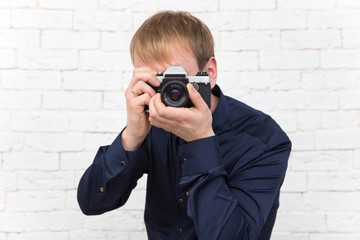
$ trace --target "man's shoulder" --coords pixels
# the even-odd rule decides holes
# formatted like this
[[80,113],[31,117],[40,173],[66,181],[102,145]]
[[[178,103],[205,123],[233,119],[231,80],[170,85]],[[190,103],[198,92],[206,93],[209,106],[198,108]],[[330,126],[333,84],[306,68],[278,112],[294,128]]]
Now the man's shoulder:
[[282,143],[291,143],[288,137],[275,120],[271,116],[240,101],[230,97],[225,96],[229,105],[228,124],[232,126],[232,129],[240,134],[245,133],[260,140],[262,142],[268,146],[281,144]]

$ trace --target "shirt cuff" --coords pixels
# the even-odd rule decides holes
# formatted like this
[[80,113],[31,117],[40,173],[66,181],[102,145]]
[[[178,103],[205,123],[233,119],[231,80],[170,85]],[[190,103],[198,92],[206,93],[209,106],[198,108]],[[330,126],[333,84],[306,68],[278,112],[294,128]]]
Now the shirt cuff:
[[126,151],[123,146],[121,141],[122,131],[108,148],[106,151],[106,158],[108,167],[107,169],[108,177],[110,178],[114,177],[118,174],[123,171],[130,172],[136,170],[136,168],[140,168],[144,171],[144,165],[146,166],[147,153],[145,144],[143,143],[140,148],[135,151]]

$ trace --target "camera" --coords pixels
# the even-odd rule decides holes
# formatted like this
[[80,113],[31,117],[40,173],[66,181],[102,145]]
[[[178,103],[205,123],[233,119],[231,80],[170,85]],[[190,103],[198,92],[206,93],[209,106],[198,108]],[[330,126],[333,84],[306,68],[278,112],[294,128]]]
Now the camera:
[[160,93],[162,102],[167,106],[176,107],[185,107],[189,108],[194,106],[189,97],[186,85],[190,82],[194,87],[200,94],[210,109],[211,104],[210,97],[211,95],[210,78],[206,72],[199,72],[194,76],[187,76],[186,72],[182,66],[169,66],[164,73],[158,73],[156,77],[161,83],[159,87],[154,87],[149,85],[154,89],[156,93]]

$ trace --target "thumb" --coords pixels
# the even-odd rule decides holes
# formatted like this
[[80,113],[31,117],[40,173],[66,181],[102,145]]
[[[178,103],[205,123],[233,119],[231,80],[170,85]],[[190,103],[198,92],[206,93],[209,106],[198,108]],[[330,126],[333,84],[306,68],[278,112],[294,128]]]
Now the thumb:
[[194,87],[190,82],[189,84],[188,82],[187,87],[189,93],[189,97],[193,104],[194,104],[195,108],[202,109],[208,109],[208,107],[207,105],[200,94]]

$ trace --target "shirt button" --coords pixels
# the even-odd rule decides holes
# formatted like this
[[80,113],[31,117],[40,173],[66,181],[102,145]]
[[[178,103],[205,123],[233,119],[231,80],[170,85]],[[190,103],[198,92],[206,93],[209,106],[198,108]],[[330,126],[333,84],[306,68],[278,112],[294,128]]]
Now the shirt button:
[[181,232],[184,230],[181,228],[179,228],[178,231]]
[[100,191],[103,192],[104,192],[104,188],[102,187],[100,187]]
[[127,164],[123,161],[121,161],[120,165],[121,163],[121,166],[125,167],[126,165]]
[[186,163],[187,160],[184,156],[183,159],[183,164]]
[[185,196],[189,196],[189,192],[184,193],[187,195]]
[[182,203],[183,201],[183,199],[181,197],[179,200],[179,203]]

